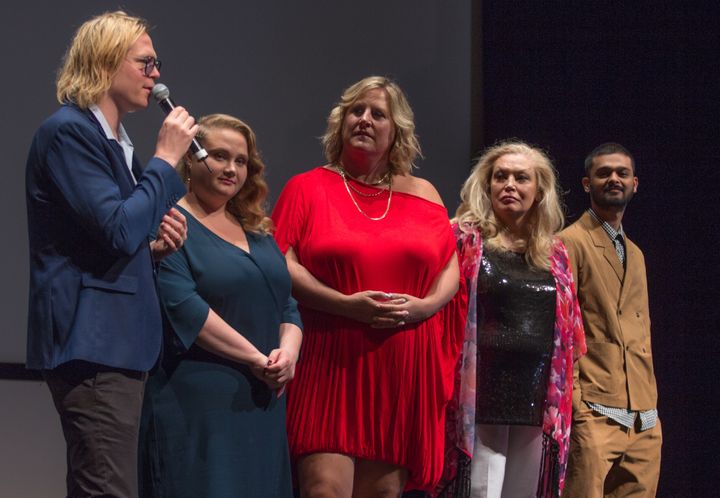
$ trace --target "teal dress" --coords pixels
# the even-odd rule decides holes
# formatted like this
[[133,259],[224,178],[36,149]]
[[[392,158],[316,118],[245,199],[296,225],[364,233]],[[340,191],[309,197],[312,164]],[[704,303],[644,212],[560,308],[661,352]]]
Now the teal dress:
[[187,218],[188,238],[182,249],[162,260],[158,277],[159,295],[167,318],[164,351],[159,368],[151,375],[146,388],[140,438],[140,496],[156,498],[292,497],[291,471],[285,426],[285,396],[279,398],[244,365],[223,359],[200,348],[195,342],[211,308],[224,320],[265,354],[278,347],[280,323],[291,323],[301,326],[295,300],[291,296],[291,283],[285,260],[271,236],[247,232],[249,253],[216,236],[186,211],[181,209]]

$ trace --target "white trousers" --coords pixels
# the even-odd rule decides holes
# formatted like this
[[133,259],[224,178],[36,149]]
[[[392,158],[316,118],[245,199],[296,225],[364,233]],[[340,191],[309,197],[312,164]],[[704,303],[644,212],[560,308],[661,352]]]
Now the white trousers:
[[529,426],[485,425],[477,424],[475,434],[475,446],[472,460],[471,475],[471,498],[535,498],[537,490],[542,452],[542,427]]

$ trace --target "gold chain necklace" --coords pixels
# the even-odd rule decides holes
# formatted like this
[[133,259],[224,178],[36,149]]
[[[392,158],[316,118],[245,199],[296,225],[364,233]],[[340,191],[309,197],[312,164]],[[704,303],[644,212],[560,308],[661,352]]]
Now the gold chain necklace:
[[[375,186],[382,185],[388,183],[392,175],[390,170],[388,170],[382,177],[375,181],[370,183],[368,182],[362,182],[364,183],[371,186]],[[341,163],[340,167],[344,170],[344,168]],[[351,178],[355,179],[355,178],[351,176]],[[349,173],[348,176],[350,176]]]
[[[384,219],[388,213],[390,208],[392,196],[392,175],[386,176],[383,177],[382,182],[387,176],[388,180],[388,199],[386,208],[383,214],[378,217],[372,217],[363,211],[353,196],[351,190],[344,168],[340,164],[338,167],[338,171],[343,180],[348,195],[358,211],[367,218],[372,221],[378,221]],[[360,194],[369,197],[373,197],[385,191],[386,190],[381,190],[378,192],[370,195]],[[359,193],[355,188],[352,189]]]
[[383,176],[373,182],[369,182],[364,180],[359,180],[354,176],[349,173],[344,167],[341,161],[336,164],[333,164],[333,167],[339,171],[342,171],[346,177],[363,184],[370,186],[377,186],[389,183],[389,180],[392,175],[392,170],[388,169]]
[[376,189],[377,191],[376,192],[368,193],[364,192],[353,186],[351,182],[346,182],[347,186],[351,189],[356,193],[361,196],[370,198],[371,197],[376,197],[382,194],[387,191],[384,189]]

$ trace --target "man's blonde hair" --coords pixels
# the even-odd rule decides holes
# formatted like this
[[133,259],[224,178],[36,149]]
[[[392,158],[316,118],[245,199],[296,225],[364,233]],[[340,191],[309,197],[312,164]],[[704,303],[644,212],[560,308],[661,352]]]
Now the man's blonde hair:
[[59,71],[56,84],[56,96],[60,103],[72,102],[84,109],[97,102],[102,94],[110,88],[113,79],[130,48],[142,34],[149,32],[149,24],[143,19],[131,16],[122,11],[114,11],[101,14],[83,23],[77,31],[64,57],[63,65]]

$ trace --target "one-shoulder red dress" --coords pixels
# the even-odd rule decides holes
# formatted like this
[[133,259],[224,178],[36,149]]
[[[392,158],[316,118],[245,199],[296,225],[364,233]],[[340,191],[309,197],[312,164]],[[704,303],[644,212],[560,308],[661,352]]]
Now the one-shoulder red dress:
[[[359,458],[387,462],[408,468],[409,479],[406,489],[432,489],[442,475],[445,407],[452,393],[454,368],[462,345],[466,304],[463,284],[460,293],[435,315],[423,321],[391,329],[377,329],[353,320],[301,307],[304,338],[295,378],[289,386],[287,424],[291,455],[295,458],[304,454],[322,452],[342,453]],[[292,178],[285,187],[273,212],[276,239],[283,253],[292,246],[302,265],[323,283],[345,294],[369,290],[425,296],[449,259],[455,255],[456,245],[445,207],[414,195],[394,192],[386,218],[375,221],[368,218],[381,216],[387,207],[388,193],[364,196],[354,192],[351,198],[341,176],[335,171],[320,167]],[[380,192],[349,180],[350,186],[369,194]]]

